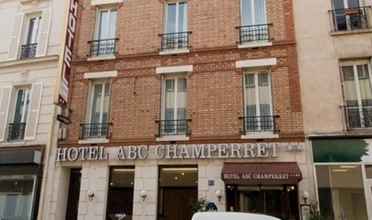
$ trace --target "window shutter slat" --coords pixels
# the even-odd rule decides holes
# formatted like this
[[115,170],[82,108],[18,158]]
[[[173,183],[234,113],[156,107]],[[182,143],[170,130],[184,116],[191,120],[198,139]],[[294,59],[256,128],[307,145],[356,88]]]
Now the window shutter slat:
[[17,59],[18,52],[20,47],[20,36],[21,38],[23,24],[24,16],[22,13],[20,13],[15,16],[14,21],[13,34],[12,32],[11,41],[9,47],[8,55],[9,59]]
[[8,120],[8,116],[9,110],[8,112],[11,96],[11,92],[12,88],[10,87],[3,87],[5,88],[0,88],[0,141],[4,141],[5,140],[7,124]]
[[47,51],[49,34],[50,24],[50,8],[43,10],[41,18],[41,31],[39,37],[38,43],[37,56],[46,56]]
[[34,83],[32,86],[31,92],[31,96],[30,101],[31,99],[29,115],[26,122],[25,135],[25,139],[27,140],[31,140],[36,138],[37,128],[38,123],[41,104],[42,90],[43,88],[42,83]]

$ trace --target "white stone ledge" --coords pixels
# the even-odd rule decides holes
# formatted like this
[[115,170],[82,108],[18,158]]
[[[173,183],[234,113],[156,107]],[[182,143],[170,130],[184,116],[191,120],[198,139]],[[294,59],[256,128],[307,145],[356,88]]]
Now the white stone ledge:
[[279,135],[277,134],[275,134],[271,132],[247,132],[246,134],[241,136],[241,139],[270,139],[279,138]]
[[94,6],[100,5],[113,4],[122,3],[125,1],[123,0],[91,0],[91,5]]
[[176,66],[162,67],[157,67],[156,69],[156,73],[159,74],[179,73],[183,73],[192,72],[193,70],[193,65],[184,65],[180,66]]
[[167,136],[161,137],[156,139],[156,141],[161,142],[176,141],[188,141],[189,139],[190,138],[184,135],[175,135],[173,136]]
[[259,67],[268,66],[272,66],[277,64],[277,59],[275,58],[268,58],[264,59],[259,59],[241,60],[236,62],[236,68],[246,68]]
[[171,55],[178,54],[189,53],[190,51],[190,50],[186,48],[187,49],[181,49],[165,50],[160,52],[159,55]]
[[103,138],[92,138],[88,139],[80,140],[79,139],[78,144],[100,144],[109,143],[109,139]]
[[95,56],[89,57],[88,56],[87,61],[93,61],[108,60],[112,60],[116,59],[116,56],[114,55],[103,55],[101,56]]
[[118,73],[118,71],[116,70],[112,71],[108,71],[96,72],[88,72],[84,74],[84,79],[95,79],[106,78],[110,78],[117,77]]
[[266,47],[274,45],[271,43],[273,42],[263,41],[255,41],[257,42],[252,42],[240,44],[239,43],[238,48],[242,49],[247,48],[251,48]]

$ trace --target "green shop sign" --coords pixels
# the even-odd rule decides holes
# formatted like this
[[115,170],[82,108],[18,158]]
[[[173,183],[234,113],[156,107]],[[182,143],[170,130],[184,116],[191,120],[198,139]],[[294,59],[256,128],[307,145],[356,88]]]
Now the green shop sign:
[[369,157],[371,157],[372,148],[367,140],[361,139],[317,139],[312,141],[313,153],[314,158],[314,162],[360,162],[363,160],[370,160]]

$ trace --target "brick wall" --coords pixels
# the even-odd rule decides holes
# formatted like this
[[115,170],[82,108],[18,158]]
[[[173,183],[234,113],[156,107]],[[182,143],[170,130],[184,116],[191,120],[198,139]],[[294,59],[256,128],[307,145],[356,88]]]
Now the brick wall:
[[80,13],[79,32],[77,40],[73,70],[73,80],[71,88],[71,118],[73,122],[69,127],[67,143],[76,143],[79,135],[79,123],[84,122],[88,92],[89,81],[82,78],[84,73],[96,71],[118,70],[119,75],[112,80],[112,93],[111,120],[113,124],[112,142],[129,143],[141,143],[154,142],[157,131],[155,120],[160,119],[161,91],[161,76],[155,73],[156,66],[193,65],[194,71],[187,75],[188,85],[187,115],[192,120],[191,125],[192,133],[190,141],[239,141],[242,123],[238,116],[243,116],[243,70],[235,68],[235,62],[239,60],[267,58],[278,58],[278,65],[271,67],[273,93],[274,113],[279,115],[280,137],[284,139],[293,138],[303,138],[303,131],[301,103],[292,12],[292,2],[288,0],[267,0],[268,21],[272,24],[273,46],[263,48],[237,49],[238,31],[234,28],[240,24],[240,11],[239,0],[189,0],[189,29],[192,33],[191,43],[192,47],[191,52],[187,54],[167,56],[159,56],[160,40],[158,36],[163,30],[163,0],[144,0],[128,1],[117,6],[119,13],[119,48],[117,59],[108,61],[86,61],[89,48],[87,42],[93,38],[96,8],[90,5],[90,0],[83,0],[84,10]]

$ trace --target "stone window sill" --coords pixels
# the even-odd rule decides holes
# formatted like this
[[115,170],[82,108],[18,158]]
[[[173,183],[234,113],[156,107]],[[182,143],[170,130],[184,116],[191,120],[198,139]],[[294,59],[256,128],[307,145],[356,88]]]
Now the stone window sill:
[[331,32],[330,35],[333,36],[339,36],[352,35],[359,34],[368,33],[372,33],[372,28],[368,28],[369,29],[350,30],[352,31],[341,31]]
[[170,55],[181,54],[188,53],[191,51],[187,48],[183,48],[185,49],[177,49],[165,50],[160,52],[159,55]]
[[165,136],[157,138],[156,137],[156,141],[161,142],[177,141],[188,141],[189,139],[190,138],[185,135],[175,135],[173,136]]
[[241,139],[270,139],[279,138],[279,135],[272,132],[247,132],[246,134],[241,136]]
[[105,138],[87,138],[89,139],[79,140],[78,143],[81,144],[102,144],[109,143],[109,139]]
[[238,45],[238,48],[242,49],[247,48],[251,48],[266,47],[274,45],[271,43],[273,42],[265,41],[257,41],[255,42],[251,42],[243,43]]

